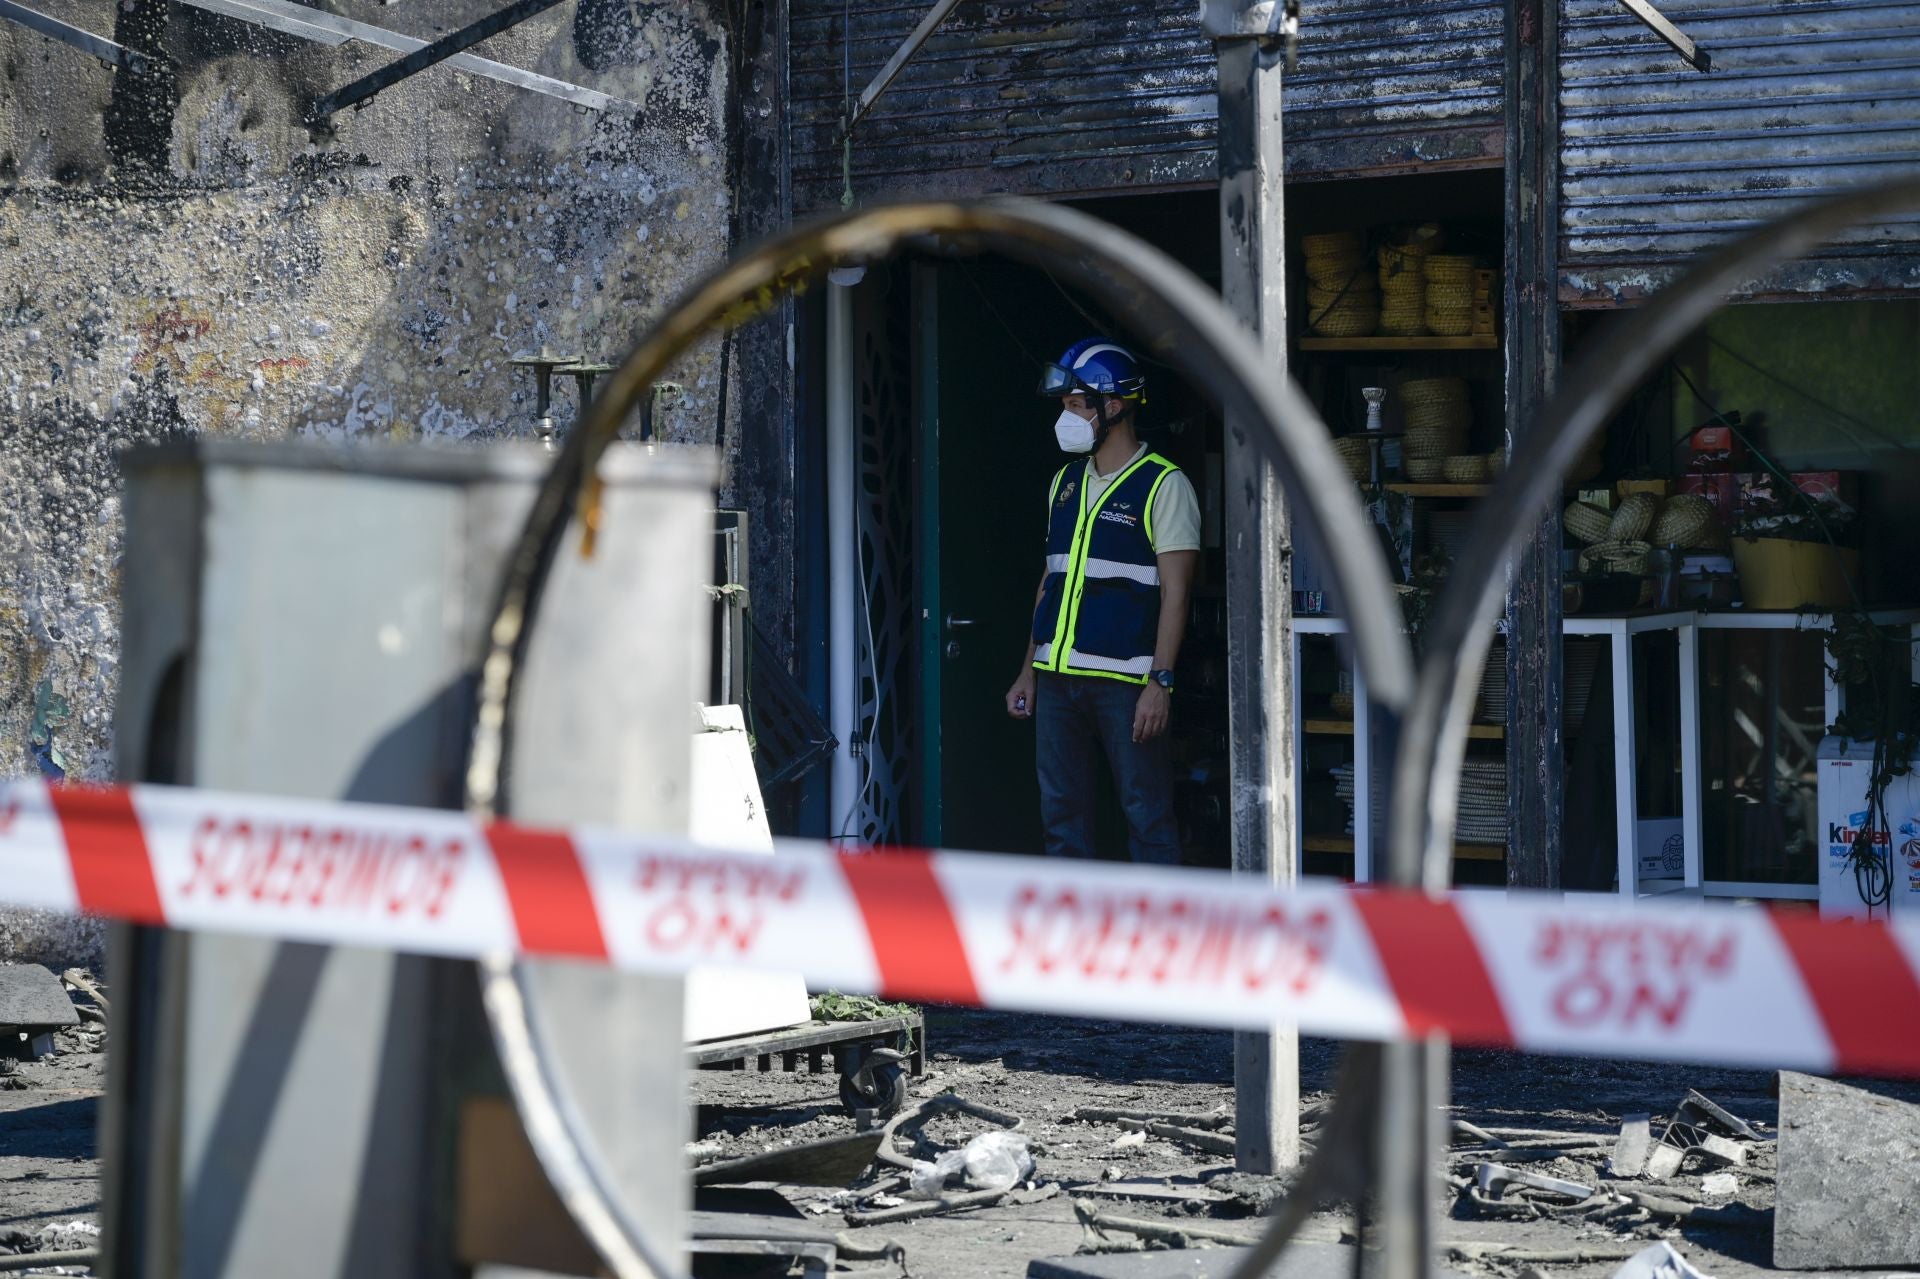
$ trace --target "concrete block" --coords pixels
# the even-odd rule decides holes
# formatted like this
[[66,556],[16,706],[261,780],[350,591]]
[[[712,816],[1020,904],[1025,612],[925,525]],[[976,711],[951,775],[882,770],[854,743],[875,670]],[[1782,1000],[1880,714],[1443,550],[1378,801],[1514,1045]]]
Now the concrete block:
[[1610,1160],[1611,1175],[1617,1178],[1638,1178],[1645,1169],[1652,1147],[1651,1114],[1642,1113],[1623,1116],[1619,1137]]
[[68,994],[57,977],[49,970],[37,964],[0,966],[0,1026],[35,1031],[78,1025],[79,1017]]
[[1654,1146],[1646,1162],[1644,1174],[1649,1180],[1663,1181],[1669,1179],[1678,1173],[1686,1152],[1678,1147],[1663,1143]]
[[1920,1107],[1817,1077],[1782,1071],[1780,1075],[1777,1197],[1775,1210],[1773,1264],[1782,1269],[1826,1269],[1905,1266],[1920,1263],[1920,1160]]

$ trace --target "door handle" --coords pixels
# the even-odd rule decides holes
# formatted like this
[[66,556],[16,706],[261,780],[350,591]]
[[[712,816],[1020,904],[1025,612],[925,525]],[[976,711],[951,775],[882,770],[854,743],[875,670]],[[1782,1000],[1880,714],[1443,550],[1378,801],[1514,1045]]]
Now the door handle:
[[946,616],[945,625],[951,629],[971,626],[976,624],[976,619],[962,618],[950,613]]

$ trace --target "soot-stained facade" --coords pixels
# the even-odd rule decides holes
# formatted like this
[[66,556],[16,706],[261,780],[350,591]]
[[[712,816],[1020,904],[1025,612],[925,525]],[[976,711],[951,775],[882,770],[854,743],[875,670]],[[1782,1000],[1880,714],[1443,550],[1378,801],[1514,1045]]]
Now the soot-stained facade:
[[[148,74],[108,70],[87,54],[18,26],[0,26],[0,563],[0,770],[96,779],[110,776],[121,536],[114,455],[129,445],[203,433],[255,438],[492,440],[528,432],[533,382],[510,358],[539,347],[615,360],[689,280],[725,257],[733,214],[732,92],[739,23],[721,0],[582,0],[553,9],[479,45],[474,54],[609,94],[639,111],[590,112],[444,64],[416,74],[317,132],[302,123],[311,100],[398,56],[363,43],[315,44],[169,0],[38,0],[52,15],[151,55]],[[726,354],[716,340],[699,347],[672,376],[686,391],[656,425],[668,439],[724,440]],[[405,5],[318,0],[325,12],[429,40],[486,15],[492,0],[413,0]],[[89,925],[0,916],[0,956],[83,957],[97,942]],[[576,408],[564,378],[555,415],[564,427]]]

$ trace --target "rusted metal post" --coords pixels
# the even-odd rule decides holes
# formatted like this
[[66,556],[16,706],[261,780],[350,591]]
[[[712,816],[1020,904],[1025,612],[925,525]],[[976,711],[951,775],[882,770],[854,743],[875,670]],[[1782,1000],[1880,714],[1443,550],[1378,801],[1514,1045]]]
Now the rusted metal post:
[[[1510,452],[1540,415],[1555,383],[1561,352],[1557,281],[1557,0],[1506,0],[1506,130],[1505,375],[1507,444]],[[1563,687],[1560,511],[1549,503],[1514,562],[1509,577],[1507,658],[1509,699],[1507,733],[1509,832],[1507,875],[1509,887],[1557,889],[1561,884],[1564,771],[1562,740]]]
[[[1280,475],[1249,436],[1250,424],[1228,416],[1225,446],[1225,514],[1232,859],[1233,870],[1283,885],[1297,878],[1292,708],[1290,533]],[[1203,6],[1203,24],[1217,42],[1222,291],[1227,306],[1256,333],[1274,379],[1286,376],[1285,260],[1281,110],[1284,12],[1279,4],[1213,0]],[[1236,1163],[1242,1170],[1269,1174],[1299,1163],[1297,1030],[1277,1025],[1266,1032],[1235,1035]]]

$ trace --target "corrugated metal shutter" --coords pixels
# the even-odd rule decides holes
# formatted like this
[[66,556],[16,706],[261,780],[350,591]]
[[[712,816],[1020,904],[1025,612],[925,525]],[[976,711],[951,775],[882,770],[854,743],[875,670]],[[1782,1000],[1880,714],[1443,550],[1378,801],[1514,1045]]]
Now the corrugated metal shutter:
[[[1694,72],[1614,0],[1561,0],[1561,297],[1568,304],[1591,306],[1628,304],[1671,280],[1687,260],[1820,195],[1892,178],[1920,167],[1920,6],[1903,0],[1663,0],[1662,11],[1712,55],[1711,73]],[[1920,220],[1855,228],[1819,261],[1798,265],[1756,284],[1756,294],[1894,290],[1920,284]]]
[[[1215,79],[1213,48],[1198,29],[1198,0],[1041,0],[1021,5],[969,3],[963,3],[907,66],[856,135],[852,158],[853,188],[862,199],[904,195],[1043,194],[1191,186],[1215,180]],[[1288,172],[1303,177],[1497,165],[1501,154],[1502,10],[1498,2],[1361,1],[1306,6],[1300,66],[1286,84]],[[918,22],[932,0],[792,0],[791,49],[796,204],[803,210],[831,206],[842,190],[838,126],[847,85],[855,96]]]

